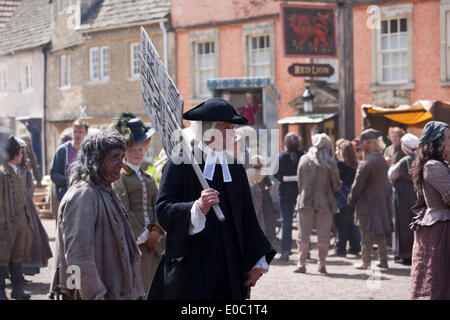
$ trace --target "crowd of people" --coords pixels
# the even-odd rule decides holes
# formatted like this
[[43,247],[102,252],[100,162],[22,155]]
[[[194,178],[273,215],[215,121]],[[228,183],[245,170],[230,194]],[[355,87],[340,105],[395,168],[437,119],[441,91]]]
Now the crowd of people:
[[[434,121],[427,123],[420,138],[399,128],[390,128],[388,136],[391,144],[387,149],[380,132],[371,128],[365,130],[353,141],[338,139],[334,145],[328,134],[312,131],[310,149],[302,150],[303,139],[293,131],[284,136],[284,149],[279,155],[279,171],[272,177],[260,173],[267,160],[259,155],[253,157],[250,165],[237,162],[226,150],[228,140],[237,140],[233,133],[237,126],[249,125],[249,121],[225,99],[212,98],[183,114],[184,119],[200,123],[202,130],[215,129],[222,139],[202,135],[191,141],[193,156],[210,188],[204,188],[191,164],[167,156],[160,184],[145,170],[144,159],[155,131],[132,113],[123,113],[117,116],[107,129],[90,132],[88,123],[80,119],[75,121],[67,141],[61,143],[55,154],[50,172],[56,199],[56,248],[49,294],[50,298],[67,300],[126,299],[215,300],[246,299],[262,274],[266,273],[276,254],[277,240],[277,212],[280,216],[280,260],[287,261],[292,253],[292,234],[296,216],[298,224],[297,244],[299,255],[295,273],[307,273],[313,230],[317,236],[318,272],[326,275],[331,236],[337,237],[331,255],[344,257],[348,254],[362,257],[353,267],[364,270],[371,267],[374,244],[378,253],[378,268],[389,269],[388,249],[394,249],[395,262],[411,265],[411,298],[416,299],[450,299],[450,245],[450,132],[446,123]],[[5,279],[9,276],[12,286],[11,299],[30,299],[24,290],[24,271],[45,266],[52,253],[32,200],[33,187],[40,184],[41,177],[33,169],[31,147],[22,139],[10,135],[6,143],[6,158],[0,167],[0,300],[6,300]],[[222,222],[215,216],[216,204],[226,218]],[[278,199],[272,196],[274,188],[278,188]]]
[[[432,121],[427,123],[420,138],[397,127],[390,128],[388,135],[391,145],[386,147],[380,132],[371,128],[364,130],[354,142],[343,139],[336,140],[336,161],[331,155],[331,139],[325,133],[313,133],[311,137],[312,145],[306,153],[291,147],[290,142],[299,139],[294,132],[285,137],[285,151],[279,155],[280,169],[276,177],[280,181],[279,200],[281,219],[281,260],[289,260],[294,204],[298,218],[298,243],[299,257],[295,273],[307,273],[306,264],[311,246],[310,241],[311,230],[315,228],[317,236],[318,260],[318,272],[326,273],[326,259],[329,250],[330,236],[334,227],[337,240],[332,255],[344,257],[348,254],[361,256],[361,262],[354,264],[355,268],[364,270],[371,267],[372,255],[375,243],[379,261],[376,266],[384,270],[389,269],[387,252],[389,247],[393,249],[395,262],[411,266],[412,299],[450,299],[450,273],[448,268],[450,261],[449,236],[450,210],[449,206],[450,186],[450,170],[448,164],[450,156],[450,148],[448,123]],[[286,189],[290,192],[290,202],[285,202]]]

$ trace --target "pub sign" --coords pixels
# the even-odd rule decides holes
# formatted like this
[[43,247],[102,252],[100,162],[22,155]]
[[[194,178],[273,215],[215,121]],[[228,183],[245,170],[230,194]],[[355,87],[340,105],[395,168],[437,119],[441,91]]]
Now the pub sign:
[[281,17],[283,26],[284,52],[285,56],[303,56],[321,58],[337,58],[336,12],[335,6],[303,6],[287,5],[281,4]]

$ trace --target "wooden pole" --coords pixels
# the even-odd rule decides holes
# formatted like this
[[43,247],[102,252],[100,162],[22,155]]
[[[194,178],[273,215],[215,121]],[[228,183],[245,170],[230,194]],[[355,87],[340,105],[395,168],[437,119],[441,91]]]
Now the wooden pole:
[[354,138],[355,127],[354,120],[354,83],[353,50],[353,8],[350,1],[340,0],[338,2],[337,19],[338,36],[339,76],[339,111],[338,136],[350,140]]

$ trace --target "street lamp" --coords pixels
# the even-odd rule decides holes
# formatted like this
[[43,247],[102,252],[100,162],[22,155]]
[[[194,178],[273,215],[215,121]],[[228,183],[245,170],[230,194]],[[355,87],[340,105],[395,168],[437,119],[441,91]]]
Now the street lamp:
[[312,112],[313,110],[314,102],[313,104],[314,96],[310,90],[310,86],[308,85],[305,86],[305,90],[303,93],[301,97],[303,101],[304,111],[305,112]]

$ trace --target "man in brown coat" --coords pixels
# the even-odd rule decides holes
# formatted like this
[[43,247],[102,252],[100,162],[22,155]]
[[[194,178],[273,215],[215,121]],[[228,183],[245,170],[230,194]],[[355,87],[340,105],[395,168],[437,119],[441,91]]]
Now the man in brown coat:
[[21,264],[27,250],[26,246],[27,238],[31,232],[29,227],[30,221],[30,215],[25,195],[26,190],[21,176],[21,172],[18,166],[22,162],[23,149],[26,143],[22,140],[10,135],[7,146],[8,160],[0,166],[0,300],[8,300],[5,291],[5,279],[9,268],[12,289],[11,298],[22,300],[26,300],[31,297],[24,292]]
[[102,131],[87,137],[81,145],[79,156],[73,166],[71,172],[69,189],[64,196],[59,207],[58,217],[56,247],[56,257],[52,272],[52,279],[50,289],[50,297],[61,296],[63,300],[79,299],[86,300],[135,300],[145,295],[140,274],[140,253],[121,201],[113,190],[111,184],[119,178],[125,152],[125,141],[120,134],[108,131]]
[[389,168],[388,164],[383,156],[382,151],[384,147],[384,143],[379,139],[380,135],[378,131],[373,129],[367,129],[360,134],[361,149],[367,154],[365,158],[359,166],[348,199],[350,203],[355,205],[355,224],[360,227],[362,239],[362,263],[354,265],[358,269],[365,269],[369,268],[371,264],[372,247],[375,242],[378,247],[378,253],[380,261],[377,267],[388,269],[387,252],[386,235],[393,231],[392,224],[391,189],[388,179],[387,172]]

